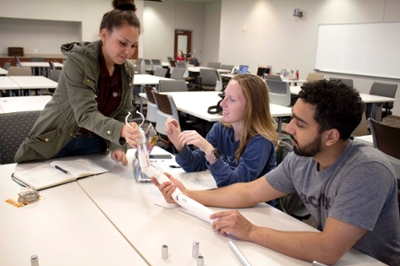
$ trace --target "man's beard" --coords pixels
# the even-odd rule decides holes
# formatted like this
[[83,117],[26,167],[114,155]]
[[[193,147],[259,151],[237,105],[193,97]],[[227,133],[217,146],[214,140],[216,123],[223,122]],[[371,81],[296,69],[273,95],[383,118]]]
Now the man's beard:
[[307,157],[312,157],[316,155],[321,149],[321,134],[318,134],[314,140],[304,146],[300,146],[296,139],[291,135],[290,135],[292,139],[298,146],[293,146],[293,150],[296,155]]

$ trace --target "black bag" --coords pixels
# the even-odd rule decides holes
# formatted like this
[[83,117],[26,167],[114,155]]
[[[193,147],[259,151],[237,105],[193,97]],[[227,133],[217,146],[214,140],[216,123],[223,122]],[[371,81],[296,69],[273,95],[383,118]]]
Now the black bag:
[[219,93],[218,96],[220,96],[222,99],[218,101],[217,105],[208,107],[207,113],[208,112],[210,114],[218,114],[222,115],[222,106],[221,108],[220,104],[223,100],[225,96],[225,93]]

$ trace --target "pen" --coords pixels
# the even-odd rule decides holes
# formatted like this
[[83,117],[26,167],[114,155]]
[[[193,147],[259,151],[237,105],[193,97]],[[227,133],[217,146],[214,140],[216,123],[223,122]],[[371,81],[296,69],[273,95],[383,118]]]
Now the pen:
[[178,165],[169,165],[169,168],[182,168]]
[[65,173],[66,174],[68,174],[68,172],[60,167],[56,165],[55,164],[55,168]]
[[251,265],[240,251],[237,247],[234,242],[230,241],[229,242],[229,247],[238,259],[241,264],[241,265],[246,266],[251,266]]

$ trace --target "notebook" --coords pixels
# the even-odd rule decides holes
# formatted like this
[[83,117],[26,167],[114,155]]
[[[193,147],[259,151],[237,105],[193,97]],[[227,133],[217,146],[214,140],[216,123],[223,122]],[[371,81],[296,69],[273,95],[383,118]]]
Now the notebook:
[[238,70],[238,74],[246,74],[248,70],[248,66],[246,65],[240,65]]

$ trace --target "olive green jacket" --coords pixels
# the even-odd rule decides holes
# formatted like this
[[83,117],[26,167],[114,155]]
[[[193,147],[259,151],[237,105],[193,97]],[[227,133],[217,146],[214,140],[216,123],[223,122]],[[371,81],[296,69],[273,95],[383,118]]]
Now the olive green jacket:
[[120,137],[126,114],[133,111],[132,99],[133,95],[133,77],[134,70],[133,65],[128,59],[121,67],[121,78],[122,90],[121,101],[117,109],[107,118],[97,110],[98,85],[100,70],[99,55],[100,41],[95,42],[75,43],[61,45],[61,52],[67,57],[56,89],[51,101],[47,103],[45,107],[28,136],[21,145],[14,157],[15,162],[19,162],[48,159],[54,157],[73,137],[81,127],[88,129],[105,139],[108,145],[107,151],[119,149],[126,151],[128,147],[124,139]]

